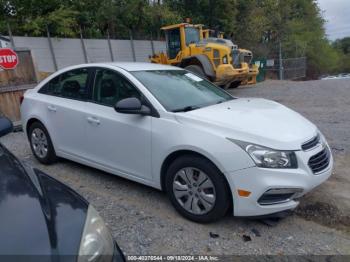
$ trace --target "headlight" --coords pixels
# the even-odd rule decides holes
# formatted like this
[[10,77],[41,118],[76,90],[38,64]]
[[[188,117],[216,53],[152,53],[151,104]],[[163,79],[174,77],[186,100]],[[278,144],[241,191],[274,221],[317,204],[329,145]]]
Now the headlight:
[[238,145],[244,150],[248,153],[248,154],[253,160],[258,167],[269,168],[297,168],[297,161],[296,157],[295,152],[291,151],[284,151],[276,150],[261,146],[245,142],[235,140],[231,139],[227,139]]
[[103,220],[99,215],[97,211],[90,205],[88,209],[88,212],[80,245],[79,255],[78,262],[111,262],[114,250],[114,242],[112,237]]

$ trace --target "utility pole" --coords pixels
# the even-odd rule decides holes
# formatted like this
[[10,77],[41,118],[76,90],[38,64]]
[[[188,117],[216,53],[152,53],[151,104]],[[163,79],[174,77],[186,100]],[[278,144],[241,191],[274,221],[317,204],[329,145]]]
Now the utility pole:
[[52,43],[49,29],[48,25],[46,25],[47,37],[48,42],[50,51],[52,58],[53,63],[55,71],[59,70],[58,69],[57,61],[56,58],[54,50]]
[[10,38],[11,48],[14,49],[15,49],[15,45],[11,29],[10,24],[8,21],[7,25],[9,38]]
[[133,33],[131,29],[129,29],[130,42],[132,51],[133,61],[136,62],[136,57],[135,48],[133,40]]
[[112,63],[114,61],[114,57],[112,47],[110,38],[109,29],[107,29],[107,37],[109,50],[111,58]]
[[283,80],[283,67],[282,52],[282,45],[280,40],[279,42],[279,79],[282,80]]
[[80,25],[80,36],[81,44],[83,52],[85,63],[89,63],[89,59],[88,58],[86,49],[83,37],[82,29]]

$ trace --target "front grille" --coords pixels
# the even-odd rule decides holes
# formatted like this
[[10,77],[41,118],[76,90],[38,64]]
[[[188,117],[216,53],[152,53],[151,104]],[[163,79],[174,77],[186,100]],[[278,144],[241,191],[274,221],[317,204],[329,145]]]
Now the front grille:
[[310,140],[306,142],[301,146],[304,151],[306,151],[313,148],[319,143],[320,139],[320,137],[318,133],[317,136],[316,136]]
[[328,148],[326,147],[320,152],[310,158],[308,162],[309,167],[310,167],[314,174],[317,174],[324,170],[329,166],[330,160],[330,153]]
[[252,59],[252,56],[244,56],[244,62],[250,64]]

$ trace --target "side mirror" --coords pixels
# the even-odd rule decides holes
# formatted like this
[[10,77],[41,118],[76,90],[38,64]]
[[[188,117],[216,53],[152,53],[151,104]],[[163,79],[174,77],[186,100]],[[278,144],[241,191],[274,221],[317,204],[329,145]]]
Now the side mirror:
[[4,136],[9,133],[11,133],[13,130],[13,125],[11,121],[7,118],[3,117],[0,117],[0,137]]
[[127,114],[134,114],[145,115],[149,115],[152,113],[151,112],[150,108],[144,105],[143,106],[141,102],[138,98],[132,97],[130,98],[126,98],[119,101],[114,107],[117,112]]

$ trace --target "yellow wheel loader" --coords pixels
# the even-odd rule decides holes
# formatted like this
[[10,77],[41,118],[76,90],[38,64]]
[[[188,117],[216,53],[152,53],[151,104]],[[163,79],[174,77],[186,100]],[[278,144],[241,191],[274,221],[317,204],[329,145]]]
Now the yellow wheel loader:
[[252,64],[252,60],[253,56],[252,52],[250,50],[238,48],[239,56],[239,60],[242,61],[243,61],[249,64],[249,72],[246,80],[242,81],[242,83],[240,84],[245,85],[256,84],[257,80],[256,80],[259,73],[259,68],[256,64]]
[[249,71],[247,75],[246,79],[241,81],[241,85],[255,84],[257,76],[259,72],[259,67],[252,63],[253,54],[250,50],[239,48],[235,45],[234,45],[232,41],[224,38],[224,32],[218,32],[214,30],[210,29],[203,29],[203,25],[196,25],[202,33],[203,39],[205,41],[227,45],[233,49],[233,55],[234,65],[238,65],[242,63],[247,63],[249,66]]
[[196,25],[200,30],[202,33],[203,39],[207,39],[210,37],[216,36],[214,37],[219,38],[223,39],[224,37],[224,32],[218,31],[220,32],[210,29],[203,29],[203,25],[199,24],[197,25]]
[[233,60],[233,49],[229,46],[217,43],[212,43],[207,41],[203,41],[203,34],[200,26],[186,23],[171,25],[160,28],[165,32],[167,46],[166,53],[158,53],[150,57],[150,62],[178,66],[203,76],[216,84],[225,88],[233,88],[239,86],[240,83],[246,79],[249,72],[249,64],[244,62],[238,65],[234,65]]

